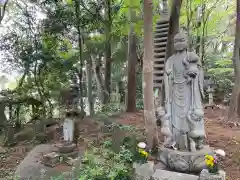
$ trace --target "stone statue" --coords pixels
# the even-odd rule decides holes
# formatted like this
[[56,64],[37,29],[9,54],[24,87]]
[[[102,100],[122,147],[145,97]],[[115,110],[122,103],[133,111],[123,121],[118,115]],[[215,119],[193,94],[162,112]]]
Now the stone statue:
[[163,134],[164,138],[164,146],[166,147],[170,147],[174,148],[175,143],[172,140],[172,132],[170,130],[169,115],[168,117],[163,107],[159,107],[157,110],[157,113],[161,122],[160,125],[161,123],[161,133]]
[[64,141],[70,143],[74,142],[73,141],[74,129],[74,122],[72,118],[71,120],[71,116],[70,113],[66,113],[66,117],[63,124],[63,129]]
[[202,149],[203,147],[203,143],[202,145],[205,136],[204,125],[203,115],[204,115],[202,111],[197,109],[189,111],[188,116],[187,114],[187,118],[189,125],[190,130],[188,133],[189,143],[190,147],[190,151],[194,152],[198,149]]
[[203,79],[204,79],[202,67],[198,56],[193,52],[188,52],[187,49],[188,45],[186,36],[179,32],[174,38],[175,53],[166,61],[165,66],[164,82],[165,88],[165,107],[158,107],[158,114],[161,120],[161,130],[165,137],[164,146],[159,147],[160,161],[172,170],[188,173],[195,172],[200,172],[205,166],[205,154],[212,154],[212,150],[208,145],[203,145],[203,141],[205,137],[204,120],[204,113],[201,100],[203,96]]
[[[172,140],[176,143],[176,147],[180,150],[190,150],[195,151],[195,149],[190,146],[194,144],[188,141],[197,141],[198,147],[202,147],[200,139],[204,137],[204,126],[198,126],[196,122],[194,117],[188,115],[191,112],[197,112],[196,116],[203,115],[203,109],[201,99],[203,95],[203,72],[199,58],[194,52],[188,52],[187,49],[188,45],[186,36],[182,33],[178,33],[174,38],[174,42],[175,54],[170,57],[166,62],[165,67],[164,84],[165,82],[165,97],[166,115],[169,119],[170,129],[172,133]],[[195,134],[193,138],[188,136],[193,134],[193,132],[201,134]],[[203,116],[201,121],[203,125]]]

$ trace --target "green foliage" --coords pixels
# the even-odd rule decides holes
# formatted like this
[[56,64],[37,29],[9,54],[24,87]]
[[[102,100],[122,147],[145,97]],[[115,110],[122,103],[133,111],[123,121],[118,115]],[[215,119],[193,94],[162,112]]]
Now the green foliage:
[[83,160],[83,166],[80,168],[78,178],[79,176],[79,180],[97,179],[116,180],[130,180],[131,178],[133,169],[132,168],[132,156],[131,152],[123,147],[121,149],[119,153],[115,153],[109,148],[111,144],[112,143],[108,141],[106,142],[105,142],[103,147],[98,148],[94,148],[86,153]]

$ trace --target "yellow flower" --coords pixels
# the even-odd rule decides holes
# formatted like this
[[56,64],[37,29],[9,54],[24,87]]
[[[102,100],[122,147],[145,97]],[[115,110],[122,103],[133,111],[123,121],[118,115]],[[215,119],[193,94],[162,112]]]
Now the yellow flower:
[[139,152],[142,156],[147,157],[148,156],[148,152],[145,151],[141,149],[140,148]]
[[214,166],[214,161],[212,160],[206,159],[205,162],[207,166],[212,167]]
[[205,158],[209,160],[214,161],[214,157],[210,155],[206,155]]

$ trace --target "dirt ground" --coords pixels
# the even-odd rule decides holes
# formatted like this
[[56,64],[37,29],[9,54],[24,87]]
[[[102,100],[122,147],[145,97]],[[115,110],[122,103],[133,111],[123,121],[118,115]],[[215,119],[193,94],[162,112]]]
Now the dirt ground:
[[[224,149],[226,153],[226,156],[222,164],[223,168],[227,173],[228,180],[240,180],[240,126],[235,127],[231,124],[226,124],[224,121],[226,110],[224,107],[213,109],[206,109],[205,114],[206,119],[205,121],[207,138],[207,142],[211,147]],[[12,174],[21,160],[24,158],[29,150],[32,149],[33,145],[24,143],[20,144],[7,150],[7,153],[2,153],[0,148],[0,177],[5,177]],[[97,136],[99,136],[99,128],[98,123],[88,117],[87,119],[81,122],[80,135],[81,139],[96,139]],[[143,129],[144,125],[143,116],[143,112],[137,113],[124,113],[114,117],[113,119],[122,124],[128,125],[132,125],[137,127]]]

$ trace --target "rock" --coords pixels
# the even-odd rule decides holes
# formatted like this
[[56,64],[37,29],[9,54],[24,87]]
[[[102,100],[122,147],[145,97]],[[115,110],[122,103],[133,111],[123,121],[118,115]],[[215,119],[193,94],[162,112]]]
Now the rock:
[[60,155],[55,152],[51,152],[53,153],[49,153],[43,156],[42,161],[42,163],[46,166],[54,167],[60,163]]
[[150,180],[150,179],[154,172],[154,162],[150,161],[144,164],[142,164],[134,163],[133,166],[135,170],[135,179],[138,180]]
[[57,144],[56,146],[58,149],[60,153],[68,153],[73,152],[76,147],[76,144],[72,143],[73,144]]
[[6,149],[0,146],[0,154],[3,154],[7,152]]
[[37,146],[31,151],[29,153],[25,158],[19,165],[16,170],[14,174],[14,177],[19,177],[18,180],[24,180],[28,179],[35,180],[39,180],[41,176],[41,169],[45,171],[44,173],[45,177],[43,180],[47,180],[52,179],[49,177],[60,175],[62,172],[59,170],[50,167],[44,166],[41,162],[40,164],[41,157],[43,154],[50,153],[57,150],[54,146],[46,144],[42,144]]
[[198,176],[188,174],[180,173],[164,170],[157,169],[154,173],[151,178],[151,180],[198,180]]
[[207,169],[203,169],[200,174],[199,179],[200,180],[226,180],[226,173],[224,171],[220,170],[218,174],[213,174],[209,173]]

